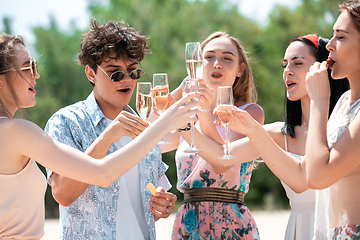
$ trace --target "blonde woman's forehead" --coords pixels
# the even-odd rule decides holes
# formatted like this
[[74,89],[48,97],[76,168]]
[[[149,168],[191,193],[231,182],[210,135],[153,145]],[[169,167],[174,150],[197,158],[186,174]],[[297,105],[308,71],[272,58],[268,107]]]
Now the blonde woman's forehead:
[[220,37],[221,38],[217,38],[213,39],[206,44],[203,50],[204,53],[209,52],[215,52],[228,53],[233,55],[236,56],[238,55],[238,52],[236,47],[233,42],[229,39],[228,38]]

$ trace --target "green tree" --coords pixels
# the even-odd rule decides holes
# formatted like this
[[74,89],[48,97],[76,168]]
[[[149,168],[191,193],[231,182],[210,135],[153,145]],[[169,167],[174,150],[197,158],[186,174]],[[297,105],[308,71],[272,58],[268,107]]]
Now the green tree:
[[37,88],[39,92],[37,96],[37,105],[29,111],[33,120],[38,123],[41,127],[44,127],[48,118],[56,111],[60,108],[80,100],[86,98],[92,88],[87,79],[84,73],[84,67],[80,67],[76,62],[76,58],[80,48],[80,44],[81,32],[78,30],[71,34],[62,33],[57,26],[55,20],[51,20],[50,29],[45,29],[40,27],[33,29],[36,36],[35,47],[38,53],[41,53],[38,61],[40,77]]
[[11,25],[12,21],[11,18],[7,17],[6,16],[3,20],[4,28],[3,32],[10,34],[12,33],[11,29]]

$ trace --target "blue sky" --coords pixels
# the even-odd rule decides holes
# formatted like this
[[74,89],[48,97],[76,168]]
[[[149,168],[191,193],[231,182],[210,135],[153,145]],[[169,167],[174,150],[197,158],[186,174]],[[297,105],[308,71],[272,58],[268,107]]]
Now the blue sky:
[[[0,17],[1,21],[5,16],[12,18],[12,27],[13,33],[25,36],[29,44],[32,44],[34,40],[34,36],[31,29],[38,26],[48,27],[51,13],[55,18],[61,29],[65,30],[69,25],[70,21],[75,21],[79,29],[86,29],[88,26],[90,18],[90,14],[87,10],[87,4],[90,0],[30,0],[6,0],[1,2],[0,11]],[[229,2],[236,3],[240,12],[246,16],[255,20],[262,24],[266,23],[268,14],[273,8],[274,4],[279,4],[294,8],[300,3],[300,0],[228,0]]]

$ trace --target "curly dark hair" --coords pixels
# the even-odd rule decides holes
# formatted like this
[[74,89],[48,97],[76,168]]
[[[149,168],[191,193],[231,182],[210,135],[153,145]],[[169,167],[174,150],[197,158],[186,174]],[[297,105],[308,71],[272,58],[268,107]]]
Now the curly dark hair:
[[124,60],[134,59],[139,62],[143,60],[146,55],[151,53],[149,46],[148,37],[144,36],[138,31],[131,27],[124,21],[110,21],[100,26],[96,19],[92,19],[90,30],[82,35],[81,50],[77,58],[80,65],[89,65],[96,73],[97,65],[100,65],[106,58],[117,59],[124,56]]

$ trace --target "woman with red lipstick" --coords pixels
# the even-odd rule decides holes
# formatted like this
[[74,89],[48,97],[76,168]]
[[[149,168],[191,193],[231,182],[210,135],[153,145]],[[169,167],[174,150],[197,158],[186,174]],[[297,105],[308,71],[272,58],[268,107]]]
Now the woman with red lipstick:
[[[205,150],[198,154],[216,168],[226,168],[250,161],[261,156],[264,161],[277,177],[281,180],[289,198],[291,207],[291,213],[285,236],[285,240],[302,239],[312,239],[314,230],[315,191],[310,189],[306,180],[305,161],[301,161],[304,157],[310,108],[310,99],[307,93],[305,79],[310,66],[316,62],[325,61],[329,55],[325,47],[328,40],[313,34],[297,38],[291,41],[286,51],[282,61],[284,69],[283,77],[287,91],[286,117],[285,122],[278,122],[262,126],[247,112],[234,108],[234,115],[231,119],[229,127],[234,131],[239,132],[249,137],[240,139],[229,144],[230,154],[238,158],[224,161],[217,158],[223,154],[223,145],[220,145],[196,132],[197,147]],[[330,79],[332,93],[330,111],[331,112],[334,105],[343,92],[349,88],[346,80],[335,81]],[[189,136],[182,135],[187,141]]]
[[[253,166],[252,162],[240,164],[227,168],[218,168],[208,163],[206,158],[199,153],[185,153],[184,150],[190,145],[182,139],[176,153],[176,159],[178,179],[177,187],[184,195],[184,201],[177,213],[172,232],[172,239],[259,239],[257,226],[249,210],[244,203],[243,199],[248,190]],[[264,118],[263,109],[255,103],[256,97],[256,91],[252,74],[245,51],[237,39],[221,32],[214,32],[201,45],[203,53],[203,79],[199,80],[200,86],[201,99],[204,103],[201,107],[209,110],[198,113],[199,120],[195,126],[198,130],[223,144],[224,127],[215,127],[214,123],[215,117],[212,113],[216,105],[216,94],[218,86],[233,86],[235,107],[246,110],[262,125]],[[229,130],[229,141],[232,142],[245,136]],[[190,131],[180,131],[180,133],[191,137]],[[204,152],[209,147],[203,146]],[[200,142],[195,138],[196,145]]]
[[[185,97],[176,103],[159,117],[153,124],[145,129],[127,147],[105,157],[96,159],[89,156],[80,151],[54,140],[46,134],[36,125],[26,120],[13,118],[15,112],[21,108],[27,108],[35,105],[35,89],[36,81],[40,76],[37,71],[36,64],[25,47],[22,37],[5,34],[0,34],[0,150],[1,154],[0,161],[0,239],[40,239],[44,231],[44,197],[47,185],[45,177],[38,167],[36,162],[67,177],[90,184],[96,184],[106,189],[118,178],[147,155],[165,133],[173,129],[184,126],[188,122],[196,119],[190,116],[198,111],[189,109],[199,104],[195,103],[183,104],[193,96],[197,96],[193,94]],[[164,192],[158,192],[158,196],[172,197]],[[162,208],[165,213],[166,208]]]
[[[347,77],[350,84],[350,90],[343,94],[337,103],[329,119],[324,117],[328,112],[328,98],[330,94],[327,74],[327,62],[317,63],[312,66],[307,77],[307,90],[311,101],[309,131],[306,146],[306,158],[309,158],[306,167],[308,184],[313,189],[327,189],[326,202],[328,207],[324,211],[325,215],[318,215],[324,219],[323,223],[328,223],[326,230],[328,234],[328,239],[360,239],[360,157],[360,116],[358,112],[360,108],[360,0],[340,4],[341,13],[333,27],[334,34],[327,46],[332,64],[328,67],[332,70],[331,76],[335,79]],[[315,239],[325,239],[325,235],[321,237]]]

